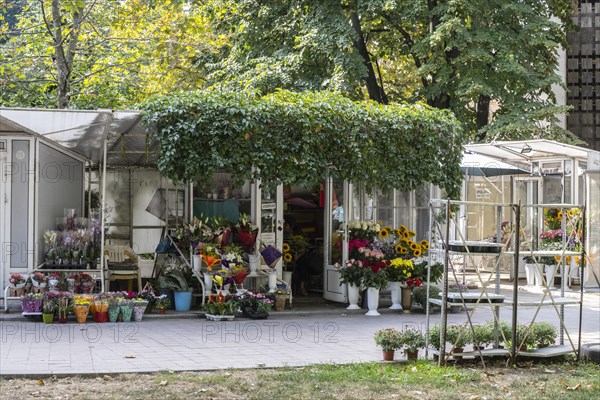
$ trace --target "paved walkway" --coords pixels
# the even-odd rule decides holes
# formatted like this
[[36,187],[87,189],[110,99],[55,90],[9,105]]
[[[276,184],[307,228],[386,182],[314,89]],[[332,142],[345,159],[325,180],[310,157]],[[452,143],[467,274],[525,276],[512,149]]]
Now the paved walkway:
[[[0,321],[0,374],[7,375],[31,374],[44,376],[54,374],[145,372],[168,370],[178,371],[265,367],[298,366],[320,363],[348,363],[381,360],[381,351],[373,342],[373,333],[378,329],[388,327],[401,327],[408,324],[424,329],[425,314],[401,314],[387,310],[379,317],[368,317],[361,314],[348,313],[343,309],[332,307],[325,309],[301,310],[279,313],[273,312],[268,320],[256,321],[241,319],[229,322],[211,322],[201,319],[196,315],[187,315],[188,318],[152,318],[139,323],[98,324],[92,323],[81,325],[75,323],[47,325],[3,317]],[[586,293],[582,329],[583,343],[600,342],[600,295]],[[572,340],[577,341],[578,306],[568,306],[565,319]],[[535,320],[559,321],[556,312],[550,307],[544,307]],[[474,322],[486,322],[492,315],[488,307],[481,306],[473,315]],[[519,319],[526,322],[531,320],[536,308],[520,308]],[[463,323],[466,319],[466,312],[449,314],[449,323]],[[510,320],[510,308],[502,308],[501,315],[505,320]],[[433,314],[432,321],[438,321],[441,314]]]

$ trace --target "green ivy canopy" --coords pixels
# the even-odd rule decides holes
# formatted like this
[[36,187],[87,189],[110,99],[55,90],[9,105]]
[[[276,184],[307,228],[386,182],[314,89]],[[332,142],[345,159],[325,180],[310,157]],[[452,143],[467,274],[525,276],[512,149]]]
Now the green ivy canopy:
[[450,112],[433,108],[423,104],[410,105],[400,104],[383,105],[372,102],[355,102],[343,96],[327,92],[301,92],[280,91],[261,97],[238,93],[218,93],[214,91],[196,91],[152,98],[142,105],[146,127],[151,132],[157,132],[160,146],[158,169],[166,176],[180,183],[209,179],[214,172],[223,171],[231,173],[240,179],[259,178],[263,185],[272,187],[278,184],[314,184],[320,182],[327,171],[334,177],[364,184],[370,188],[412,190],[425,183],[433,183],[445,189],[451,197],[458,194],[462,177],[460,169],[464,136],[459,124]]

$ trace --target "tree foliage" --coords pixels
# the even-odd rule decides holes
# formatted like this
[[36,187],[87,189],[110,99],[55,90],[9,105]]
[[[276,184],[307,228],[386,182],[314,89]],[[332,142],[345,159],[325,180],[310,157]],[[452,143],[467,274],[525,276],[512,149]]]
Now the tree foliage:
[[176,90],[200,88],[204,82],[202,66],[216,58],[223,43],[228,39],[224,36],[218,37],[211,34],[205,15],[194,5],[196,1],[168,0],[161,1],[143,0],[36,0],[27,2],[19,14],[17,24],[2,23],[2,33],[6,41],[2,46],[0,72],[0,103],[7,106],[93,109],[98,108],[128,108],[154,94],[163,94]]
[[393,188],[411,190],[429,181],[445,188],[450,195],[458,195],[462,178],[459,167],[462,155],[463,134],[458,123],[450,112],[423,105],[390,104],[386,106],[372,102],[354,102],[343,96],[327,92],[302,92],[279,91],[260,97],[211,91],[199,91],[152,98],[143,105],[146,125],[157,131],[161,148],[158,163],[159,170],[167,177],[180,182],[205,180],[219,170],[232,173],[240,179],[259,178],[268,188],[280,184],[312,184],[320,182],[326,170],[333,176],[385,190]]
[[566,111],[565,107],[556,106],[552,86],[562,84],[557,73],[557,50],[564,45],[572,5],[570,0],[420,0],[358,0],[288,1],[219,0],[209,7],[214,30],[231,34],[231,48],[226,58],[216,66],[211,76],[213,83],[268,93],[278,88],[324,90],[332,90],[356,98],[362,95],[379,102],[424,100],[434,107],[452,110],[476,140],[493,139],[511,139],[569,136],[554,125],[555,115]]

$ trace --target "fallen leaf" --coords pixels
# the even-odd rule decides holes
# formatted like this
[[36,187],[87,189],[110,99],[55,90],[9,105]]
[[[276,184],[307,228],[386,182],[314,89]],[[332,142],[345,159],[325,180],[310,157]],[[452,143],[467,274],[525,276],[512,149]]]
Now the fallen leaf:
[[110,381],[114,378],[110,377],[112,376],[104,375],[102,379],[105,381]]
[[411,369],[412,372],[417,372],[417,370],[418,370],[416,366],[413,366]]
[[159,386],[166,386],[168,383],[166,380],[165,381],[161,381],[159,384]]
[[580,389],[582,385],[580,383],[574,386],[570,386],[563,381],[559,382],[568,390],[574,391],[575,390]]
[[38,385],[45,385],[45,383],[43,379],[41,379],[38,381]]
[[135,359],[136,357],[137,356],[130,355],[126,355],[125,358],[128,359]]
[[553,373],[557,372],[555,370],[545,369],[544,368],[544,372],[547,373]]

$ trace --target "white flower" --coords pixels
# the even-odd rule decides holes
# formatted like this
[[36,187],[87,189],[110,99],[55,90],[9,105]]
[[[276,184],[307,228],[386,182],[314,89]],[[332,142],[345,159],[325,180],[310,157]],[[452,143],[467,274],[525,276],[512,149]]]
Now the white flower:
[[368,228],[368,224],[365,222],[363,222],[361,227],[363,230],[367,230]]

